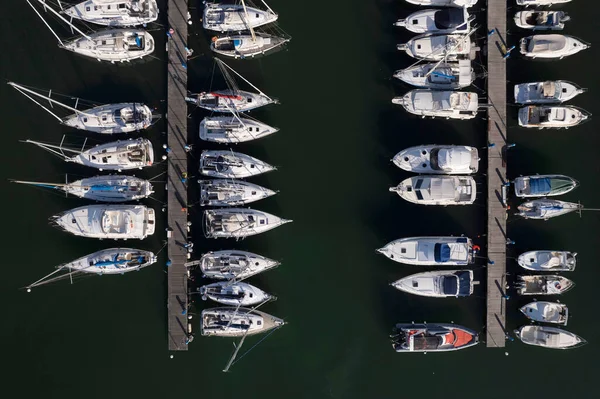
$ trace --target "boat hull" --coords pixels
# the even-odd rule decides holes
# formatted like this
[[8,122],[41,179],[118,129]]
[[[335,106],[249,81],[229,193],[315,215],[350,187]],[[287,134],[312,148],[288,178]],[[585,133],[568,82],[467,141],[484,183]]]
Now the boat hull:
[[122,63],[140,59],[153,53],[155,49],[155,45],[154,40],[150,33],[142,30],[118,29],[109,29],[90,34],[89,38],[82,36],[70,42],[66,42],[62,47],[77,54],[103,61],[114,63],[118,62]]
[[72,115],[64,119],[63,123],[69,127],[101,134],[114,134],[129,133],[144,130],[151,126],[153,117],[151,109],[146,105],[138,103],[119,103],[104,105],[81,111],[81,113]]
[[242,5],[232,4],[215,4],[207,3],[203,12],[203,25],[204,29],[220,32],[244,31],[249,29],[249,27],[255,28],[261,26],[274,22],[278,19],[278,15],[268,10],[266,11],[251,7],[246,7],[246,12],[251,17],[247,19]]
[[200,188],[200,206],[238,206],[247,204],[264,199],[276,194],[275,191],[248,182],[237,180],[213,179],[215,180],[199,180]]
[[250,35],[244,34],[220,37],[214,37],[211,43],[210,47],[213,52],[220,55],[231,58],[238,59],[250,58],[262,55],[286,44],[290,40],[286,38],[263,34],[255,34],[254,38]]
[[[253,335],[266,332],[273,329],[285,325],[283,320],[263,312],[242,307],[238,309],[230,307],[203,309],[201,316],[201,336],[208,336],[233,337],[240,337]],[[248,323],[251,319],[252,323]]]
[[101,171],[106,170],[118,170],[141,169],[152,165],[154,158],[152,143],[146,139],[131,140],[119,141],[98,145],[74,157],[66,160],[69,162],[73,162],[88,166],[93,167]]
[[529,319],[536,322],[549,323],[561,325],[567,325],[568,319],[568,307],[565,305],[560,303],[544,301],[535,301],[521,307],[519,310]]
[[134,201],[149,197],[154,192],[151,184],[149,181],[132,176],[128,176],[108,175],[109,176],[98,176],[84,179],[68,184],[64,191],[72,195],[82,198],[96,201],[107,202],[121,202]]
[[216,112],[226,113],[239,112],[246,112],[276,102],[265,95],[243,91],[222,90],[209,93],[201,93],[194,97],[186,97],[186,101],[194,104],[201,108]]
[[224,209],[205,210],[203,216],[203,225],[206,238],[234,238],[238,239],[261,234],[292,221],[283,219],[265,212],[253,210],[249,208],[222,208]]
[[518,295],[560,295],[570,290],[575,286],[574,282],[560,275],[527,275],[525,276],[518,276],[516,286]]
[[543,326],[527,325],[515,331],[515,335],[524,343],[529,345],[538,346],[551,349],[569,349],[579,347],[585,345],[587,342],[582,338],[573,333],[555,327]]
[[474,147],[460,146],[423,145],[408,148],[403,150],[394,156],[393,161],[396,166],[406,171],[417,173],[456,175],[477,173],[479,165],[478,149]]
[[464,327],[453,324],[437,323],[418,324],[412,323],[398,323],[395,328],[395,334],[392,347],[398,352],[443,352],[454,351],[474,346],[479,343],[478,334],[474,331]]
[[231,306],[253,306],[275,298],[251,284],[239,282],[234,283],[228,282],[218,282],[198,288],[203,300],[209,299],[218,303]]
[[200,139],[211,142],[222,143],[238,143],[251,141],[268,136],[280,130],[255,120],[246,118],[240,118],[221,116],[216,117],[207,117],[202,120],[200,124],[199,133]]
[[414,295],[437,298],[470,296],[473,292],[473,271],[469,270],[449,270],[447,271],[437,271],[414,274],[398,280],[390,284],[395,288],[401,291]]
[[137,271],[156,262],[157,258],[152,252],[128,248],[110,248],[112,249],[101,250],[60,266],[58,268],[66,268],[73,272],[79,272],[102,275],[107,274],[121,274],[132,271]]
[[378,252],[399,263],[424,266],[465,266],[473,263],[473,249],[472,242],[469,238],[463,237],[411,237],[396,240],[389,243],[384,247],[377,250]]

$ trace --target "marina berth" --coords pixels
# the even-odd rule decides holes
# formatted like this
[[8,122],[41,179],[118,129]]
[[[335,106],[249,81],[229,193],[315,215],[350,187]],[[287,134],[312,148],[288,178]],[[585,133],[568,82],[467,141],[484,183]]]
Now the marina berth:
[[209,299],[221,304],[233,306],[253,306],[276,298],[254,286],[243,282],[217,282],[212,284],[206,285],[199,288],[199,292],[203,300]]
[[520,198],[555,196],[566,194],[579,186],[579,182],[567,176],[561,175],[534,175],[530,176],[523,176],[516,178],[513,182],[515,195]]
[[472,51],[476,50],[475,46],[471,44],[470,35],[460,34],[423,34],[410,39],[407,43],[397,45],[398,51],[404,51],[413,58],[430,61],[457,61],[460,59],[472,59]]
[[435,174],[445,174],[449,175],[460,174],[470,174],[477,173],[479,166],[479,160],[478,151],[475,147],[451,145],[423,145],[408,148],[401,151],[393,157],[393,163],[398,167],[409,172]]
[[542,35],[536,35],[523,38],[520,41],[520,53],[529,58],[560,59],[577,53],[590,47],[590,45],[574,37],[565,35],[555,34],[546,34]]
[[587,341],[573,333],[555,327],[532,325],[526,325],[515,331],[515,335],[524,343],[530,345],[553,349],[569,349],[583,346],[583,345],[587,344]]
[[400,105],[409,113],[423,117],[440,117],[448,119],[457,119],[462,120],[475,118],[479,108],[478,97],[477,93],[473,92],[437,91],[422,89],[415,89],[407,93],[402,97],[396,97],[392,99],[392,103]]
[[149,251],[127,248],[112,248],[95,252],[65,264],[58,266],[59,269],[66,269],[73,271],[103,275],[108,274],[121,274],[132,271],[138,271],[143,268],[154,264],[157,260],[157,256]]
[[129,26],[144,25],[156,21],[158,18],[159,11],[156,0],[86,0],[64,10],[63,13],[69,17],[100,25],[115,27],[125,27]]
[[568,307],[562,303],[543,301],[534,301],[523,306],[519,309],[529,320],[536,322],[549,323],[563,325],[567,325],[568,317]]
[[289,38],[281,37],[264,33],[253,33],[251,34],[239,34],[223,36],[216,36],[212,38],[210,46],[212,51],[223,56],[230,57],[235,59],[253,57],[264,54],[277,48],[282,46],[291,40]]
[[200,268],[205,278],[232,280],[242,280],[255,275],[274,268],[280,265],[280,262],[250,252],[235,250],[224,250],[220,251],[204,253],[200,259]]
[[155,213],[153,209],[140,205],[88,205],[63,212],[50,218],[51,223],[65,231],[77,236],[102,239],[143,239],[153,234],[155,230]]
[[455,205],[468,205],[473,203],[476,198],[476,184],[474,179],[469,176],[462,177],[454,176],[422,176],[405,179],[398,186],[388,189],[392,192],[396,192],[400,197],[409,202],[424,205],[438,205],[442,206]]
[[249,177],[276,170],[274,166],[248,155],[231,151],[206,150],[202,152],[200,159],[200,173],[206,176],[224,178],[242,178]]
[[204,233],[207,238],[234,238],[239,239],[263,233],[270,230],[285,224],[292,222],[292,220],[282,219],[276,216],[260,211],[247,208],[225,208],[204,211],[203,218],[203,223]]
[[471,7],[477,4],[477,0],[404,0],[411,4],[422,6],[428,6],[461,7]]
[[565,23],[571,19],[565,11],[559,11],[525,10],[515,13],[514,20],[517,26],[523,29],[538,30],[560,30],[564,29]]
[[588,120],[592,114],[578,107],[572,106],[562,106],[552,105],[545,106],[539,105],[535,106],[531,105],[519,109],[518,120],[520,126],[527,128],[535,128],[539,129],[550,128],[563,128],[567,129],[578,125]]
[[441,323],[437,324],[429,323],[425,324],[405,323],[398,323],[395,327],[394,331],[391,337],[393,349],[397,352],[438,352],[453,351],[470,347],[476,345],[479,341],[478,334],[474,331],[458,325]]
[[441,266],[465,266],[473,263],[474,250],[471,239],[464,237],[411,237],[394,240],[376,251],[399,263],[424,266],[428,265]]
[[518,206],[518,211],[517,215],[529,219],[538,219],[545,220],[566,214],[576,211],[580,211],[584,208],[581,204],[549,199],[539,199],[535,200],[529,201]]
[[539,250],[537,251],[531,251],[521,254],[518,258],[518,264],[525,269],[529,270],[540,271],[558,272],[559,271],[573,271],[576,266],[576,253],[565,251],[557,251]]
[[562,80],[556,81],[549,81],[518,84],[514,86],[514,94],[515,102],[521,104],[556,104],[571,100],[578,95],[588,90],[580,87],[574,83]]
[[533,6],[533,7],[538,6],[549,6],[557,4],[562,4],[570,2],[572,0],[516,0],[516,4],[522,6],[528,7]]
[[207,141],[219,143],[238,143],[251,141],[268,136],[280,130],[256,120],[245,117],[240,117],[235,114],[231,116],[216,116],[206,117],[201,121],[199,131],[200,139]]
[[416,33],[468,33],[471,19],[466,8],[446,8],[444,9],[427,9],[414,12],[404,19],[399,20],[393,25],[405,28],[410,31]]
[[208,336],[231,337],[241,337],[265,332],[284,325],[285,324],[283,320],[263,312],[246,308],[222,307],[203,310],[201,314],[201,336]]
[[476,77],[472,67],[470,60],[459,60],[458,62],[442,63],[421,63],[396,72],[393,76],[398,79],[410,85],[421,88],[444,90],[454,90],[466,87],[471,85]]
[[219,179],[211,180],[199,180],[200,190],[200,206],[238,206],[248,204],[271,196],[276,194],[276,192],[258,185],[239,180]]
[[243,31],[275,22],[278,18],[277,14],[267,6],[267,10],[263,10],[253,7],[249,7],[244,4],[234,4],[212,3],[206,2],[204,8],[202,21],[204,29],[221,32],[232,32]]
[[521,275],[517,277],[517,281],[515,287],[519,295],[560,295],[570,290],[575,286],[574,282],[560,275]]
[[390,284],[397,289],[412,294],[421,296],[442,298],[447,297],[461,297],[470,296],[473,292],[474,283],[473,278],[473,271],[469,270],[452,270],[448,271],[437,271],[420,273],[414,274],[398,280]]

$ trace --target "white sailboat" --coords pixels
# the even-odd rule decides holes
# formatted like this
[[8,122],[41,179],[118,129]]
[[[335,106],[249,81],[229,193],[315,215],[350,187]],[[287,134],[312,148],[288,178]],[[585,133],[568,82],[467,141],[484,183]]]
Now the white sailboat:
[[404,0],[409,3],[420,6],[431,6],[452,7],[471,7],[477,4],[478,0]]
[[288,220],[260,211],[247,208],[225,208],[204,211],[203,220],[204,233],[207,238],[236,238],[238,239],[263,233],[270,230],[285,224],[292,222],[292,220]]
[[268,136],[278,131],[279,129],[268,125],[252,118],[239,116],[235,113],[231,116],[214,116],[206,117],[200,122],[199,134],[201,139],[207,141],[221,143],[240,143],[254,140]]
[[276,194],[276,192],[258,185],[239,180],[219,179],[214,179],[210,180],[199,180],[200,190],[200,206],[239,206],[251,203],[259,200],[264,199]]
[[291,40],[291,38],[272,35],[265,33],[256,33],[251,30],[251,34],[247,34],[243,33],[224,36],[216,36],[212,38],[210,46],[211,50],[216,53],[224,56],[236,59],[252,58],[259,55],[263,55],[284,45]]
[[580,87],[576,84],[568,81],[560,80],[555,81],[534,82],[518,84],[514,86],[514,94],[515,102],[521,104],[543,104],[562,103],[570,100],[578,95],[588,90]]
[[218,303],[231,306],[252,306],[260,304],[267,301],[276,299],[277,298],[250,284],[241,282],[218,282],[206,285],[199,288],[199,292],[203,300],[210,299]]
[[471,176],[441,176],[437,175],[429,176],[420,175],[422,176],[413,177],[406,179],[396,186],[389,189],[389,191],[397,193],[400,197],[409,202],[422,205],[435,205],[439,206],[460,205],[468,205],[473,204],[476,198],[476,182]]
[[397,45],[398,51],[404,51],[411,57],[423,60],[434,61],[457,61],[461,59],[472,59],[474,55],[471,53],[477,49],[471,42],[470,35],[476,30],[472,29],[466,34],[425,34],[419,35],[411,39],[407,43]]
[[447,271],[434,271],[414,274],[398,280],[390,284],[397,289],[412,294],[421,296],[441,298],[450,297],[461,297],[470,296],[473,292],[474,283],[473,278],[473,271],[469,270],[449,270]]
[[474,147],[453,145],[424,145],[407,148],[395,155],[392,161],[398,167],[409,172],[452,175],[457,174],[470,174],[478,172],[479,162],[478,150]]
[[12,180],[12,182],[30,185],[58,190],[77,197],[102,202],[121,202],[134,201],[149,197],[154,191],[150,181],[131,176],[105,175],[86,178],[69,183],[68,181],[64,183],[52,183],[28,181]]
[[101,144],[84,151],[83,148],[79,150],[62,147],[62,140],[59,146],[30,140],[25,140],[24,142],[33,144],[46,150],[68,162],[78,163],[82,165],[96,168],[101,171],[106,170],[115,170],[119,171],[138,168],[141,169],[152,165],[154,158],[153,148],[151,142],[146,139],[132,139],[130,140],[119,141]]
[[100,25],[115,27],[123,27],[140,25],[144,25],[158,20],[159,9],[156,0],[86,0],[63,10],[64,14],[76,19]]
[[516,0],[516,4],[522,6],[528,7],[533,6],[533,7],[542,6],[550,6],[556,4],[563,4],[569,2],[573,0]]
[[518,256],[518,264],[526,270],[555,272],[564,271],[573,271],[576,266],[576,253],[564,251],[537,250],[539,251],[528,251]]
[[210,252],[203,254],[200,260],[200,268],[204,277],[208,278],[232,280],[240,281],[255,275],[274,268],[280,265],[280,262],[250,252],[235,250],[221,250],[223,251]]
[[562,128],[567,129],[578,125],[590,119],[591,114],[587,111],[581,108],[573,106],[553,105],[531,105],[519,109],[518,118],[519,126],[527,128],[535,128],[539,129],[552,128],[558,129]]
[[[14,82],[8,82],[8,84],[39,106],[56,119],[62,124],[73,128],[103,134],[111,134],[130,133],[146,129],[152,125],[153,115],[152,110],[146,105],[139,103],[117,103],[100,105],[82,109],[77,109],[81,99],[76,99],[74,108],[51,97],[53,92],[48,90],[48,95],[42,94],[32,89]],[[70,114],[63,117],[59,116],[54,109],[53,105],[56,105],[68,111]],[[49,107],[45,106],[39,101],[35,97],[49,102]]]
[[579,39],[571,36],[556,34],[547,34],[543,35],[534,35],[520,39],[520,52],[526,57],[534,59],[536,58],[551,59],[560,59],[577,53],[590,47],[590,44],[586,43]]
[[576,211],[581,211],[583,208],[582,204],[549,199],[538,199],[526,202],[518,206],[519,213],[516,214],[527,219],[535,219],[548,220],[548,219],[566,214]]
[[402,70],[396,71],[393,77],[406,83],[419,88],[435,89],[440,90],[454,90],[466,87],[472,84],[476,76],[469,60],[459,60],[458,62],[440,63],[425,63],[417,64]]
[[410,237],[396,240],[377,250],[377,252],[381,253],[390,259],[397,262],[412,265],[418,265],[457,266],[455,265],[465,266],[473,263],[474,250],[471,239],[464,237]]
[[569,279],[559,275],[521,275],[517,277],[516,287],[518,295],[559,295],[568,291],[575,286],[574,282]]
[[423,117],[440,117],[448,119],[456,119],[463,120],[475,118],[479,108],[478,97],[477,93],[473,92],[437,91],[422,89],[416,89],[406,93],[403,97],[396,97],[392,99],[392,103],[400,105],[409,113]]
[[584,339],[575,334],[555,327],[531,325],[526,325],[515,331],[515,335],[525,344],[553,349],[569,349],[583,346],[588,343]]
[[267,10],[259,9],[255,7],[246,7],[245,3],[241,4],[211,3],[205,2],[202,21],[204,29],[221,32],[234,32],[247,30],[251,28],[256,28],[276,21],[279,17],[265,2],[261,0],[264,5],[266,6]]
[[542,301],[533,301],[523,306],[519,309],[528,319],[539,322],[567,325],[569,313],[568,308],[565,304],[556,302]]
[[205,176],[223,178],[245,178],[276,170],[275,167],[263,161],[245,154],[226,150],[222,151],[216,150],[206,150],[202,152],[200,159],[200,173]]
[[411,32],[418,33],[467,33],[470,28],[470,23],[474,18],[470,17],[466,7],[462,8],[426,9],[414,12],[404,19],[398,20],[394,25],[399,27],[403,27]]
[[246,308],[222,307],[203,310],[201,314],[201,336],[242,337],[266,332],[285,324],[283,320],[260,311]]
[[539,30],[560,30],[564,29],[565,23],[571,19],[565,11],[560,11],[524,10],[516,13],[514,17],[515,24],[522,29]]

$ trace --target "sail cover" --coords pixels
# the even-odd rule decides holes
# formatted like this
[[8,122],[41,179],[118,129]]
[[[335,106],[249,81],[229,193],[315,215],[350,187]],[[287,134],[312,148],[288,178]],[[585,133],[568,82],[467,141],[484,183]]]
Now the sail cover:
[[551,179],[549,178],[535,178],[530,180],[530,190],[531,194],[546,194],[550,192],[551,186]]

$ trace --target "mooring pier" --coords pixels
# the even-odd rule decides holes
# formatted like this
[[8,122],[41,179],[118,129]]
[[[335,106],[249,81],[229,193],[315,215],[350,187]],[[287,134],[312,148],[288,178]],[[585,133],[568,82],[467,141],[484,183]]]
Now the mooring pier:
[[487,175],[488,179],[487,230],[487,253],[488,257],[487,274],[487,298],[486,343],[487,347],[504,347],[506,338],[505,322],[506,318],[505,296],[506,272],[506,248],[507,244],[506,227],[507,210],[503,201],[502,188],[506,180],[506,165],[505,154],[507,141],[506,110],[506,62],[507,48],[505,40],[506,36],[507,0],[488,0],[487,7],[488,42],[487,49],[487,85],[488,101],[490,105],[488,109],[488,158]]
[[188,304],[187,281],[188,277],[186,268],[188,235],[187,185],[184,179],[187,175],[187,154],[185,147],[187,140],[187,106],[185,100],[187,89],[187,76],[186,53],[188,30],[187,20],[188,6],[187,0],[169,0],[167,12],[169,33],[167,47],[168,64],[167,71],[167,153],[168,173],[167,184],[168,264],[168,295],[167,299],[168,317],[168,348],[173,351],[187,350],[189,336],[187,312]]

